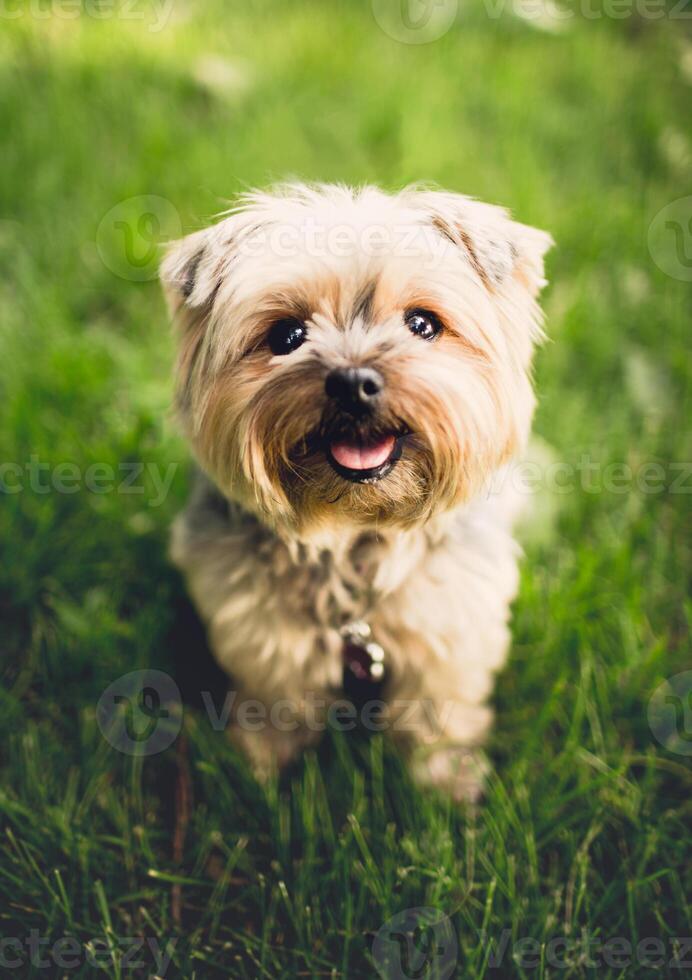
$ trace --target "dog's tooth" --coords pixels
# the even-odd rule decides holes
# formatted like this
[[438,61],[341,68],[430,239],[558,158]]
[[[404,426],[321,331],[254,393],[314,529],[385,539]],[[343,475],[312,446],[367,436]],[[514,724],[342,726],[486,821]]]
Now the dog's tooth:
[[383,648],[377,643],[372,642],[367,644],[366,651],[373,661],[373,662],[381,664],[384,660],[384,656],[385,656]]

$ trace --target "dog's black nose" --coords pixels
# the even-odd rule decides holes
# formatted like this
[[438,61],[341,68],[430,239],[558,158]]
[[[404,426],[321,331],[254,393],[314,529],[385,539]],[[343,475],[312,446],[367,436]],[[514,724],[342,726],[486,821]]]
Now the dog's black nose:
[[375,369],[366,367],[335,369],[328,374],[325,383],[325,390],[328,397],[336,400],[345,411],[361,411],[371,408],[383,390],[384,380],[380,373]]

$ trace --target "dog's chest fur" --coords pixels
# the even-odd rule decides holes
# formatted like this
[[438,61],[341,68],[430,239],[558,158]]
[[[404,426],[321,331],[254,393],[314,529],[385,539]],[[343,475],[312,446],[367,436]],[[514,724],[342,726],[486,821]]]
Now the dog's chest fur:
[[189,505],[173,527],[172,557],[183,572],[206,627],[216,659],[249,696],[300,698],[307,689],[338,696],[343,672],[341,627],[355,620],[366,620],[385,652],[388,681],[392,689],[422,690],[432,682],[443,685],[462,673],[469,699],[474,702],[489,691],[491,674],[502,662],[507,644],[507,607],[516,586],[516,550],[508,530],[496,520],[489,502],[449,521],[444,532],[427,530],[351,534],[332,538],[329,547],[284,542],[259,521],[228,502],[202,477]]

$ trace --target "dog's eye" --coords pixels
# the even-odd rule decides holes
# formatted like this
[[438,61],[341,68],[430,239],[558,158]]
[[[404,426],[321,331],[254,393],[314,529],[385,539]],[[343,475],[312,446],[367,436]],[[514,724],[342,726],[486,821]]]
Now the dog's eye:
[[406,314],[405,321],[412,333],[428,341],[433,340],[442,331],[442,324],[435,314],[424,310],[411,310]]
[[307,328],[303,322],[293,318],[287,318],[276,321],[271,327],[268,336],[268,343],[273,355],[286,355],[292,352],[302,345],[307,338]]

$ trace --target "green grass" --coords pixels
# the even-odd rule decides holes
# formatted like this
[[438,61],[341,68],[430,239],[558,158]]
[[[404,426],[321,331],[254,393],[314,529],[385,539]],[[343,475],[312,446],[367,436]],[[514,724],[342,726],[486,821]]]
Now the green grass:
[[[654,976],[634,955],[628,967],[549,966],[546,944],[556,937],[659,939],[671,959],[677,938],[689,933],[685,873],[689,857],[689,758],[659,745],[647,723],[647,703],[660,682],[688,667],[689,494],[672,492],[672,465],[692,460],[689,420],[690,284],[663,274],[647,250],[647,229],[661,207],[690,193],[690,21],[575,18],[563,35],[543,33],[508,13],[496,20],[465,3],[452,29],[433,44],[398,44],[376,25],[370,5],[327,0],[178,3],[163,30],[151,33],[144,21],[44,18],[32,15],[0,19],[0,263],[0,460],[20,465],[23,490],[0,497],[1,744],[0,931],[5,937],[92,940],[142,936],[175,946],[167,977],[375,977],[371,943],[380,926],[402,909],[431,905],[449,917],[458,941],[457,976]],[[333,734],[280,785],[258,788],[237,756],[199,711],[186,710],[185,725],[194,800],[181,863],[174,858],[176,748],[141,759],[111,749],[98,728],[95,703],[114,678],[145,665],[174,671],[171,635],[183,589],[166,560],[167,526],[187,495],[188,456],[169,414],[172,345],[157,283],[120,278],[112,272],[114,240],[99,238],[99,223],[118,202],[143,194],[170,200],[185,230],[200,227],[239,190],[285,176],[399,185],[420,178],[511,206],[520,219],[549,229],[556,239],[545,300],[550,341],[537,356],[537,432],[557,461],[663,465],[667,490],[645,494],[635,480],[624,492],[546,491],[539,501],[539,525],[527,540],[510,663],[498,680],[488,799],[477,813],[464,814],[440,798],[416,792],[386,742]],[[170,491],[159,506],[150,476],[141,494],[37,491],[26,468],[40,464],[109,465],[177,466]],[[537,940],[540,966],[489,966],[488,943],[504,936]],[[99,957],[111,978],[132,975],[115,952]],[[171,913],[174,881],[180,881],[182,926]],[[89,977],[99,972],[87,963],[62,974]]]

